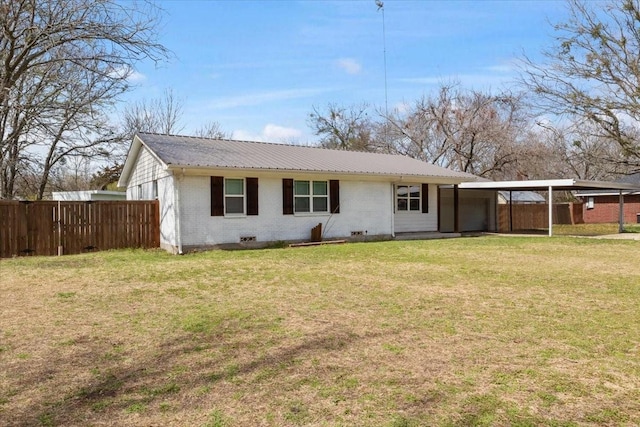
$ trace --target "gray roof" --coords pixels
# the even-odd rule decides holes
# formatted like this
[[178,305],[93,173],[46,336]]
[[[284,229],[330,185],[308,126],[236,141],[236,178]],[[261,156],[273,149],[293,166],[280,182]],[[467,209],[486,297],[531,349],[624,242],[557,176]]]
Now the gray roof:
[[[616,191],[609,189],[592,189],[590,190],[583,190],[575,192],[576,196],[582,197],[593,196],[597,196],[618,195],[620,191]],[[633,173],[635,174],[625,175],[614,181],[616,183],[626,184],[630,184],[634,185],[640,189],[640,173]]]
[[[228,169],[315,172],[327,172],[339,174],[354,174],[425,177],[437,177],[460,182],[475,180],[476,176],[470,174],[454,171],[402,155],[336,150],[313,147],[257,142],[201,138],[195,137],[138,133],[137,137],[141,143],[149,149],[164,163],[170,168],[195,168]],[[123,175],[130,173],[126,164]]]

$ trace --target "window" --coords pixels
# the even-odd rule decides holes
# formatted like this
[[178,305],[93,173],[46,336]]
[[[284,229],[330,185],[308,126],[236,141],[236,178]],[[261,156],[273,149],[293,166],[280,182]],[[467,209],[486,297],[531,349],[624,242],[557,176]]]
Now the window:
[[225,214],[244,214],[245,210],[245,202],[244,179],[228,178],[224,181],[225,200]]
[[396,210],[400,212],[413,211],[420,211],[420,186],[416,185],[398,185],[396,188]]
[[588,197],[587,199],[586,208],[589,209],[594,209],[594,197]]
[[152,185],[152,199],[158,199],[158,184],[157,180],[153,180]]
[[328,212],[329,208],[329,202],[328,181],[294,181],[294,210],[296,213],[317,212]]
[[142,186],[140,183],[137,187],[137,195],[136,199],[138,200],[142,200],[143,196]]
[[249,216],[258,214],[259,209],[258,178],[226,178],[218,176],[211,176],[211,216],[237,216],[245,214]]
[[[292,215],[299,212],[329,212],[332,214],[340,214],[340,184],[339,180],[320,181],[295,181],[291,178],[283,178],[282,182],[283,208],[283,215]],[[249,185],[249,180],[246,184]]]

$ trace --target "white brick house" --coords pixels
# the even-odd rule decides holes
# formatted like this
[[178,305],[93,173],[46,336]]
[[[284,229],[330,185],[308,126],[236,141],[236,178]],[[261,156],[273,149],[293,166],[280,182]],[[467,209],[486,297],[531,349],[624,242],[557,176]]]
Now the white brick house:
[[159,199],[160,209],[161,247],[175,253],[206,247],[241,245],[258,246],[277,241],[302,241],[310,239],[310,229],[321,222],[325,239],[344,238],[392,238],[396,233],[438,231],[438,185],[452,185],[475,180],[475,176],[450,170],[400,155],[356,152],[289,145],[139,133],[133,139],[118,186],[126,187],[128,200]]

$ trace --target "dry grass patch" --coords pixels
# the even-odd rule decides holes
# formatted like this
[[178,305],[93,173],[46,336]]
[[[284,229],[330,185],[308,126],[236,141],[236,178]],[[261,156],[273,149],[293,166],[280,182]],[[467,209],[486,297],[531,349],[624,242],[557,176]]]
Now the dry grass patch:
[[640,258],[637,242],[557,238],[546,239],[486,237],[437,241],[392,242],[235,252],[218,251],[177,257],[154,251],[118,251],[57,258],[25,258],[1,261],[0,364],[0,425],[18,426],[95,425],[291,426],[550,425],[640,424],[640,312]]

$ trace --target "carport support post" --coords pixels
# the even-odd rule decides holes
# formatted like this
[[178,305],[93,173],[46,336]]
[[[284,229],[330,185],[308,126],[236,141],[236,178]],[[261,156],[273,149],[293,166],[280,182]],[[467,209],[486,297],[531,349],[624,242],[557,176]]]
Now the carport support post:
[[509,190],[509,232],[513,232],[513,221],[512,196],[512,190]]
[[548,235],[551,236],[553,235],[553,187],[549,185],[548,190]]
[[624,198],[622,190],[619,190],[619,233],[622,233],[624,230]]
[[453,187],[454,205],[454,233],[459,233],[459,189],[458,185],[454,185]]

